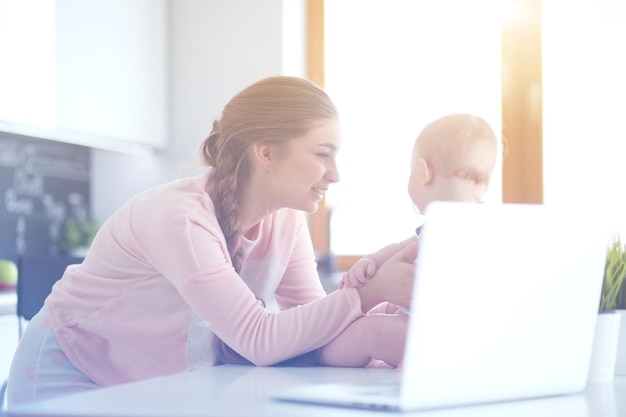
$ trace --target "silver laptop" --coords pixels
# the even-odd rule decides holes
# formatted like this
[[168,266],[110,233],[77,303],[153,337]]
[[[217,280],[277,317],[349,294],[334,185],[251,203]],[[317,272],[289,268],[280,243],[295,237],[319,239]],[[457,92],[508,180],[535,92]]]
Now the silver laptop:
[[586,385],[601,291],[608,239],[608,229],[585,223],[573,217],[571,208],[563,210],[542,205],[517,204],[431,203],[426,213],[428,219],[421,234],[403,370],[387,384],[316,384],[272,393],[275,399],[320,404],[405,411],[466,405],[576,393],[582,391]]

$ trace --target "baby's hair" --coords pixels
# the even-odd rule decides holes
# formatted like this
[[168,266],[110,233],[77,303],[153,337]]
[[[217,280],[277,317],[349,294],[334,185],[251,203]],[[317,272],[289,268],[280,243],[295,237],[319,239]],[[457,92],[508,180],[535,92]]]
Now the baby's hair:
[[[284,76],[276,76],[263,79],[249,86],[234,96],[225,106],[220,119],[214,121],[212,130],[200,147],[201,156],[205,164],[214,168],[213,179],[216,191],[212,196],[217,218],[224,235],[234,269],[239,272],[241,268],[243,255],[240,249],[240,241],[241,235],[239,213],[239,199],[240,191],[251,175],[250,151],[253,145],[261,143],[283,144],[292,139],[305,135],[307,131],[326,119],[337,117],[337,109],[326,93],[312,82],[301,78]],[[249,362],[231,350],[220,340],[216,338],[218,342],[217,362]]]
[[498,140],[490,125],[482,118],[468,114],[458,113],[442,117],[428,124],[420,133],[415,144],[413,158],[423,158],[435,173],[447,176],[470,180],[476,183],[488,184],[496,161],[498,149]]

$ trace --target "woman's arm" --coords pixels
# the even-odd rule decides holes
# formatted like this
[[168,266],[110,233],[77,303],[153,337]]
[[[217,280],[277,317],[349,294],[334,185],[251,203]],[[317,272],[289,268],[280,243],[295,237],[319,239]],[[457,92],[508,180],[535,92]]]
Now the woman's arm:
[[412,236],[400,242],[391,244],[384,247],[373,253],[366,256],[374,261],[377,267],[378,267],[391,258],[395,254],[407,246],[418,242],[418,238],[414,233]]
[[[181,280],[175,280],[178,290],[191,308],[211,329],[216,335],[235,351],[255,364],[263,366],[271,365],[319,348],[334,339],[350,324],[363,315],[359,294],[355,290],[337,292],[325,297],[314,267],[314,259],[307,259],[310,240],[302,225],[298,226],[296,214],[292,212],[280,212],[281,218],[274,218],[266,226],[271,230],[263,230],[263,234],[246,261],[251,263],[251,268],[259,260],[269,259],[286,268],[263,270],[255,285],[263,285],[264,280],[270,281],[269,285],[277,285],[276,298],[282,303],[294,306],[283,311],[275,312],[265,309],[249,286],[237,273],[224,255],[218,228],[211,233],[207,233],[211,228],[206,221],[196,217],[192,229],[195,256],[191,258],[186,256],[187,262],[196,264],[197,271]],[[189,270],[189,265],[171,269],[172,273]],[[298,271],[307,273],[299,276]]]
[[410,303],[415,272],[415,259],[417,255],[417,250],[418,244],[415,242],[409,244],[380,266],[372,278],[366,285],[356,288],[359,294],[363,311],[368,312],[375,306],[385,301],[404,307],[409,307]]
[[385,262],[396,253],[408,245],[419,241],[416,235],[413,235],[405,240],[400,242],[388,245],[373,253],[364,256],[348,271],[344,274],[339,284],[339,289],[345,286],[358,287],[366,283],[375,273],[377,268]]
[[332,366],[357,367],[365,366],[372,360],[381,360],[390,366],[395,367],[401,362],[404,356],[408,319],[407,315],[367,315],[357,320],[336,338],[327,345],[320,349],[320,361],[323,365]]

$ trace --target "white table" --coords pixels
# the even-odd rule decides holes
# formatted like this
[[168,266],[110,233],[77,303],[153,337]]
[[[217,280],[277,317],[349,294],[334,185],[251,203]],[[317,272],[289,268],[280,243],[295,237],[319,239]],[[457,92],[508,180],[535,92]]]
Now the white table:
[[159,417],[163,416],[182,417],[201,416],[242,417],[353,416],[415,415],[435,417],[523,417],[561,417],[611,417],[626,416],[626,377],[617,377],[613,384],[591,385],[581,394],[487,405],[400,414],[396,412],[363,411],[331,407],[295,404],[276,401],[268,398],[268,392],[275,389],[313,383],[386,379],[396,370],[359,368],[354,369],[321,367],[317,368],[262,368],[228,365],[216,367],[209,367],[170,376],[116,386],[15,407],[8,412],[8,416],[95,416],[124,417],[142,416]]
[[11,315],[15,316],[16,312],[17,299],[17,295],[15,290],[0,290],[0,315]]

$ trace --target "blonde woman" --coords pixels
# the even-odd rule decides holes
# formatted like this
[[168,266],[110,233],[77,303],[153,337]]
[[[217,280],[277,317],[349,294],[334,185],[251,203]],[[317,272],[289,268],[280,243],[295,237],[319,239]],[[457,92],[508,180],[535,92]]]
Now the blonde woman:
[[374,277],[363,287],[345,289],[326,295],[320,283],[305,215],[316,210],[326,188],[340,180],[335,158],[341,146],[340,126],[336,108],[325,92],[307,80],[290,77],[269,77],[249,86],[229,100],[200,149],[204,162],[210,167],[206,173],[157,186],[132,198],[102,225],[83,263],[69,268],[55,286],[41,311],[30,323],[13,360],[8,387],[9,405],[184,371],[198,365],[245,363],[264,366],[288,363],[304,365],[324,364],[323,347],[361,320],[371,308],[384,301],[408,306],[413,277],[416,247],[410,247],[378,268]]

